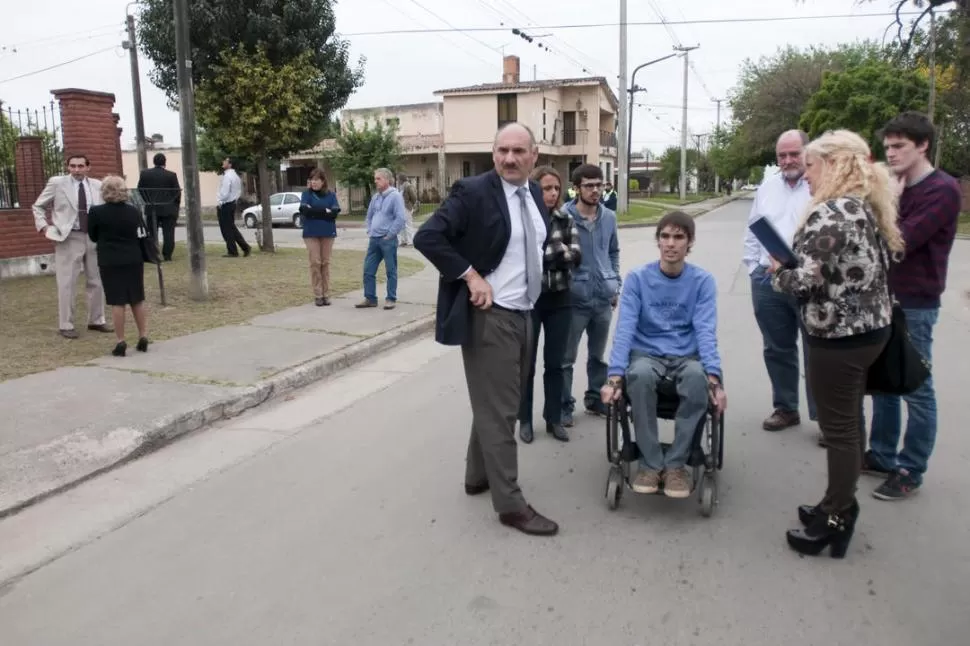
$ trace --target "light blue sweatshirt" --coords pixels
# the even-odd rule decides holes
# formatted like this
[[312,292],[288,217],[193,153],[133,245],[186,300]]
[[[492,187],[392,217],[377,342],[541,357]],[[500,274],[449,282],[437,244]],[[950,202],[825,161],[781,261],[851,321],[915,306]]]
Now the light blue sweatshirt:
[[620,299],[618,320],[608,368],[608,376],[624,376],[629,365],[631,352],[635,350],[654,356],[688,357],[697,355],[708,375],[722,376],[716,336],[717,313],[716,306],[716,282],[710,273],[692,264],[686,264],[681,274],[673,278],[661,273],[659,260],[636,268],[625,279]]
[[406,212],[403,197],[395,187],[390,187],[382,193],[375,193],[370,202],[366,216],[366,227],[368,236],[372,238],[396,237],[406,225]]

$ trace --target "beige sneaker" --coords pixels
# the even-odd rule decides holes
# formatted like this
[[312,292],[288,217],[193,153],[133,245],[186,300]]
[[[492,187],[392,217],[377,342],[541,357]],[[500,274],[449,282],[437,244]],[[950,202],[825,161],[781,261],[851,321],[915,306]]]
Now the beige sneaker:
[[682,499],[689,497],[691,490],[692,477],[689,471],[685,468],[681,468],[666,472],[664,476],[664,492],[667,497]]
[[659,488],[660,476],[659,472],[650,470],[639,470],[632,485],[634,492],[641,494],[656,494]]

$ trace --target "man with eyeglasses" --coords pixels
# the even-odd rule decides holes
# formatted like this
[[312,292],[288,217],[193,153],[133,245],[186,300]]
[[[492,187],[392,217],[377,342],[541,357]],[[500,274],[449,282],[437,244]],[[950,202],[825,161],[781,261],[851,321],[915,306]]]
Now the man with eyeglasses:
[[[583,164],[573,171],[572,181],[577,197],[576,201],[565,205],[564,210],[573,217],[577,227],[582,255],[581,265],[572,274],[571,298],[573,312],[569,339],[563,364],[564,376],[563,427],[572,427],[576,399],[572,395],[573,368],[583,334],[587,335],[587,387],[584,394],[584,404],[586,413],[605,416],[607,410],[601,399],[600,390],[607,378],[607,365],[604,359],[613,310],[616,306],[621,286],[619,250],[616,213],[605,207],[600,200],[605,180],[602,171],[597,165]],[[556,437],[566,441],[569,437]]]
[[[803,359],[805,351],[804,332],[801,325],[798,304],[792,296],[775,291],[771,284],[771,276],[766,271],[770,264],[769,254],[748,228],[744,243],[743,262],[750,277],[754,314],[763,338],[763,356],[772,388],[773,411],[763,422],[763,430],[774,432],[800,425],[799,401],[800,383],[798,340],[801,330]],[[809,141],[807,134],[798,130],[789,130],[780,136],[776,144],[776,158],[779,172],[763,181],[757,190],[749,216],[749,224],[762,216],[767,218],[789,245],[811,199],[808,185],[804,177],[805,167],[803,148]],[[810,420],[816,420],[815,404],[806,380],[806,395]]]

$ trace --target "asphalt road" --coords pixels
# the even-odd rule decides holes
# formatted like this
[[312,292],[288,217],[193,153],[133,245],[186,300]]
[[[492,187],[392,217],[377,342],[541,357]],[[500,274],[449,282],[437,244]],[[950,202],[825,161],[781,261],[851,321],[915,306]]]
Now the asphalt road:
[[[607,472],[603,421],[579,416],[571,443],[559,444],[540,433],[533,445],[520,447],[520,479],[530,503],[562,524],[556,538],[528,538],[498,524],[487,498],[467,498],[460,487],[470,418],[458,352],[420,341],[254,413],[198,434],[0,523],[0,559],[35,569],[0,586],[0,643],[19,646],[322,645],[635,645],[802,646],[863,644],[940,646],[966,643],[970,624],[970,567],[966,539],[970,525],[961,492],[970,488],[965,400],[968,386],[966,339],[970,316],[960,294],[970,281],[970,242],[956,243],[950,290],[936,337],[941,434],[922,493],[908,502],[878,502],[868,495],[879,481],[866,477],[860,482],[861,522],[846,560],[798,557],[785,546],[784,530],[796,524],[796,504],[817,502],[824,488],[824,453],[816,445],[814,424],[772,435],[759,429],[771,402],[745,276],[738,268],[747,203],[742,200],[699,219],[698,243],[690,259],[714,272],[719,288],[719,334],[729,395],[725,465],[719,508],[712,519],[701,518],[695,502],[626,494],[618,511],[608,511],[603,496]],[[621,251],[626,269],[656,257],[651,228],[622,232]],[[62,555],[64,541],[78,544]]]

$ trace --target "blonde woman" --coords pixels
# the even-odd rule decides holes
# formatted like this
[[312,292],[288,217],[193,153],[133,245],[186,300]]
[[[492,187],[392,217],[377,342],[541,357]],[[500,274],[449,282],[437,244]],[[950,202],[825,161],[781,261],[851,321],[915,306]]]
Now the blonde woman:
[[800,261],[796,269],[783,268],[776,260],[772,260],[773,288],[797,297],[807,336],[808,353],[807,376],[816,401],[819,425],[826,444],[828,463],[828,488],[820,504],[798,508],[804,528],[787,532],[788,545],[800,553],[814,555],[831,546],[831,557],[842,558],[851,539],[860,509],[855,494],[862,461],[864,438],[861,415],[867,372],[885,347],[891,328],[892,305],[886,277],[891,256],[905,249],[898,226],[896,202],[887,169],[870,161],[870,149],[864,140],[852,131],[840,130],[824,134],[806,147],[806,176],[813,199],[794,237],[793,250]]
[[112,319],[117,340],[111,355],[125,357],[127,346],[125,335],[125,307],[130,306],[137,327],[139,339],[136,347],[138,351],[146,352],[148,348],[147,329],[147,316],[144,304],[144,265],[139,238],[146,235],[143,218],[139,210],[127,202],[128,194],[124,178],[109,175],[102,180],[101,190],[104,204],[92,207],[88,215],[88,235],[97,247],[98,262],[107,304],[112,307]]

